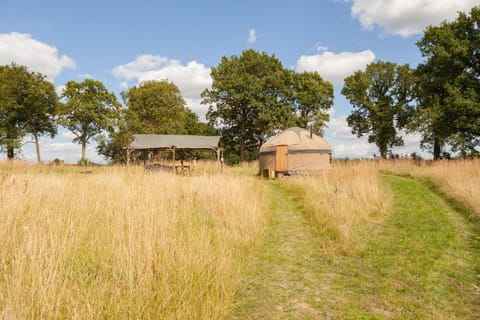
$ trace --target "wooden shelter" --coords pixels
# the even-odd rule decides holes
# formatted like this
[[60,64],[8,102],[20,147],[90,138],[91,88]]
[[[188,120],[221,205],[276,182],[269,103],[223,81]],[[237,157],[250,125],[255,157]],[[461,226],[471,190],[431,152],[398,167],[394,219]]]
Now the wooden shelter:
[[323,171],[331,168],[331,163],[332,149],[329,143],[324,139],[312,133],[308,130],[295,127],[284,130],[270,139],[261,146],[259,152],[259,166],[260,172],[263,176],[270,177],[284,175],[319,173]]
[[[220,166],[223,166],[223,149],[219,147],[219,142],[220,136],[207,136],[185,135],[168,135],[146,134],[135,134],[130,145],[126,147],[127,157],[127,165],[130,161],[131,152],[140,151],[144,153],[144,164],[146,169],[153,170],[157,169],[175,171],[178,173],[186,171],[190,171],[190,164],[185,163],[183,160],[177,161],[177,155],[178,151],[188,151],[192,150],[205,151],[209,151],[213,152]],[[154,155],[166,151],[170,151],[172,155],[170,159],[165,163],[156,163]]]

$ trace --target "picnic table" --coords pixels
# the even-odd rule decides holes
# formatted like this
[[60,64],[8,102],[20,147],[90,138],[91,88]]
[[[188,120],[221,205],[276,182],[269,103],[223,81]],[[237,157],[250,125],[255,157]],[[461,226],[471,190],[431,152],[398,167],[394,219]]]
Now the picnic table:
[[178,163],[162,164],[156,163],[145,166],[145,169],[152,172],[156,171],[169,172],[179,174],[188,175],[191,173],[191,169],[194,169],[190,165],[182,162]]

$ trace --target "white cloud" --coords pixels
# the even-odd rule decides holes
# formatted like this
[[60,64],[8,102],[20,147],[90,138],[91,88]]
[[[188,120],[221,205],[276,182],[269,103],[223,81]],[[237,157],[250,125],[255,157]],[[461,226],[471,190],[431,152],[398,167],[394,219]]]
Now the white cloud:
[[206,105],[201,104],[201,98],[191,99],[193,98],[185,98],[186,103],[187,107],[199,116],[199,120],[203,122],[206,122],[206,114],[208,110],[208,106]]
[[67,87],[64,85],[59,85],[55,87],[55,90],[58,96],[60,97],[65,89]]
[[449,21],[454,20],[457,16],[459,11],[467,12],[473,7],[479,4],[478,0],[354,0],[351,9],[352,16],[358,17],[362,26],[368,30],[372,30],[376,24],[388,33],[405,37],[422,32],[427,25],[436,25],[445,20]]
[[204,65],[195,61],[191,61],[184,65],[177,60],[159,56],[147,55],[138,55],[135,60],[123,65],[116,66],[112,71],[115,76],[123,81],[121,85],[124,87],[128,86],[128,82],[133,80],[138,83],[149,80],[167,80],[172,82],[178,86],[189,108],[196,112],[202,120],[207,110],[207,106],[200,105],[200,95],[203,90],[210,87],[212,83],[210,75],[210,69]]
[[322,45],[318,43],[315,45],[315,49],[317,53],[320,53],[328,51],[328,47],[326,46],[322,46]]
[[303,55],[297,60],[296,69],[298,72],[309,71],[316,71],[325,79],[336,85],[343,83],[344,78],[352,74],[358,70],[365,70],[365,67],[375,59],[375,54],[370,50],[366,50],[361,52],[342,52],[337,54],[327,51],[319,54],[307,56],[308,55]]
[[335,158],[351,158],[372,157],[377,151],[375,145],[368,143],[368,139],[364,137],[359,138],[355,135],[351,133],[351,130],[348,126],[345,114],[338,117],[331,117],[328,127],[325,131],[325,138],[332,146]]
[[394,147],[392,151],[394,154],[405,155],[410,155],[414,152],[425,159],[432,159],[432,154],[427,151],[420,150],[420,142],[422,138],[420,133],[415,133],[407,134],[401,130],[400,134],[403,138],[404,142],[404,147]]
[[60,152],[58,153],[73,152],[80,153],[81,148],[80,145],[72,142],[54,142],[50,143],[45,143],[44,147],[41,149],[46,152]]
[[[59,132],[56,138],[52,139],[48,137],[40,137],[40,148],[42,160],[46,163],[50,162],[57,158],[58,159],[63,160],[67,163],[77,163],[81,156],[81,145],[77,143],[72,142],[72,140],[75,136],[70,132],[63,128],[59,128]],[[22,142],[23,144],[20,158],[29,162],[35,163],[37,161],[35,147],[31,136],[26,136]],[[96,163],[106,163],[103,157],[96,153],[96,142],[92,140],[91,143],[87,144],[87,159]],[[0,154],[0,161],[3,155],[5,154]]]
[[[40,146],[41,150],[42,160],[46,162],[49,162],[57,158],[64,161],[68,163],[76,163],[80,160],[81,156],[81,145],[76,143],[70,142],[60,142],[47,138],[40,141]],[[92,144],[88,144],[86,150],[86,155],[87,159],[96,163],[106,163],[102,156],[99,155],[96,150],[96,144],[92,140]],[[25,148],[23,148],[25,156],[28,161],[36,161],[36,158],[33,159],[35,153]]]
[[77,137],[73,132],[66,130],[64,131],[59,135],[62,139],[71,141]]
[[5,65],[14,62],[17,64],[26,66],[32,71],[39,72],[45,75],[51,81],[65,68],[75,68],[76,66],[74,60],[65,55],[59,55],[57,48],[48,45],[32,38],[31,34],[24,34],[14,32],[0,35],[0,64]]
[[[368,143],[368,136],[359,137],[351,132],[351,128],[348,126],[346,114],[335,117],[332,116],[325,131],[325,138],[332,146],[335,158],[372,158],[374,155],[379,156],[379,151],[377,146],[373,143]],[[396,147],[392,149],[394,154],[405,155],[409,155],[414,152],[426,159],[431,159],[431,154],[420,149],[420,145],[421,135],[417,133],[411,134],[407,134],[402,131],[399,133],[403,137],[405,144],[403,147]]]
[[124,65],[120,65],[115,67],[112,72],[116,77],[121,78],[127,80],[137,79],[138,80],[143,77],[145,73],[149,73],[153,70],[157,70],[162,67],[169,64],[170,59],[163,57],[146,54],[137,56],[135,60],[128,63]]
[[79,78],[88,79],[94,79],[94,76],[92,74],[86,73],[84,74],[79,74],[78,76]]
[[248,42],[251,43],[255,43],[257,39],[256,34],[256,30],[254,29],[250,29],[249,31]]
[[204,65],[195,61],[189,61],[186,65],[182,65],[178,60],[157,56],[149,55],[139,55],[135,60],[124,65],[120,65],[115,67],[112,72],[118,78],[127,81],[136,79],[138,83],[149,80],[167,80],[172,82],[178,86],[184,96],[188,98],[198,97],[203,90],[211,85],[212,81],[210,77],[210,68],[205,67]]

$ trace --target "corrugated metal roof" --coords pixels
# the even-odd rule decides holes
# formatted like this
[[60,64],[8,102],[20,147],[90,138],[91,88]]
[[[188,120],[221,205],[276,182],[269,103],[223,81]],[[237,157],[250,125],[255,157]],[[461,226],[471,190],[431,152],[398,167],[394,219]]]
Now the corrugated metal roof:
[[133,137],[133,141],[128,148],[137,150],[142,149],[165,149],[174,147],[177,149],[218,149],[218,147],[220,136],[207,136],[185,135],[166,135],[144,134],[135,134]]

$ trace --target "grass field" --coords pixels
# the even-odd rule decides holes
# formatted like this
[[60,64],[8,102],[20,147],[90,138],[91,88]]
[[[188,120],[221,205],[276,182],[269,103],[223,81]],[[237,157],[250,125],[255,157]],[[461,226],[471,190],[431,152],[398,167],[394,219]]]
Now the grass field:
[[22,166],[12,168],[2,167],[0,178],[0,244],[0,318],[13,319],[76,318],[81,319],[118,318],[167,319],[222,319],[229,313],[242,266],[265,223],[267,215],[263,200],[264,192],[262,184],[254,179],[240,177],[234,174],[210,176],[177,177],[166,174],[145,174],[142,168],[94,168],[92,173],[85,174],[75,168],[55,168]]
[[404,175],[408,175],[430,180],[442,191],[447,195],[454,199],[473,212],[480,218],[480,160],[476,159],[474,160],[463,160],[415,163],[410,161],[382,162],[381,166],[385,169],[395,174]]
[[[319,176],[304,177],[300,176],[282,181],[282,186],[287,188],[290,194],[301,200],[305,213],[317,227],[318,231],[322,233],[324,240],[322,245],[326,248],[346,248],[356,241],[356,237],[361,229],[374,227],[387,209],[391,200],[389,194],[385,191],[379,176],[377,167],[367,162],[340,162],[335,165],[334,170],[330,170]],[[373,230],[362,230],[367,233]]]
[[351,161],[334,164],[334,169],[320,176],[297,177],[275,181],[262,180],[256,176],[256,164],[226,169],[220,174],[214,166],[204,164],[191,176],[174,176],[160,173],[148,174],[139,167],[58,167],[0,164],[0,319],[66,318],[86,319],[103,318],[128,319],[437,319],[480,319],[479,217],[480,161],[457,161],[432,163]]
[[[480,317],[479,227],[478,222],[470,218],[471,211],[457,209],[449,203],[457,196],[443,184],[442,173],[450,177],[468,169],[471,177],[462,181],[477,192],[478,162],[452,162],[447,171],[444,163],[418,167],[414,162],[359,162],[337,163],[332,171],[318,177],[300,177],[276,182],[270,186],[270,194],[283,200],[280,208],[271,205],[274,211],[264,242],[257,250],[238,296],[238,307],[234,316],[238,319],[476,319]],[[395,172],[400,175],[382,174],[382,172]],[[431,181],[437,185],[432,189]]]

